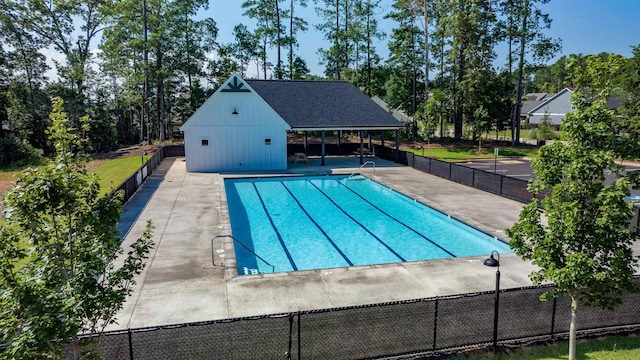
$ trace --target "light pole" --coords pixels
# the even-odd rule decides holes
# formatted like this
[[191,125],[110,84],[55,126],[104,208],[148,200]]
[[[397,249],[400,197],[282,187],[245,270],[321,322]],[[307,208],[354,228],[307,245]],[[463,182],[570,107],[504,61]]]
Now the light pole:
[[[495,250],[491,252],[490,257],[485,260],[484,263],[485,266],[493,267],[497,267],[496,276],[496,285],[494,299],[494,317],[493,340],[493,345],[494,353],[497,353],[497,337],[498,325],[499,303],[500,279],[500,272],[499,268],[500,264],[499,259],[499,253]],[[498,257],[494,259],[494,253]]]

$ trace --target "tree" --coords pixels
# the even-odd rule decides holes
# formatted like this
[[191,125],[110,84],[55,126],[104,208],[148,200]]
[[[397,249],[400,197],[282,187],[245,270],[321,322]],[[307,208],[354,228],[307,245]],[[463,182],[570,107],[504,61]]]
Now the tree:
[[503,0],[500,5],[507,20],[502,22],[501,31],[508,43],[508,66],[510,75],[513,67],[513,54],[512,47],[516,42],[519,46],[518,53],[518,69],[515,101],[512,124],[512,141],[513,145],[519,144],[520,130],[520,113],[521,105],[520,100],[523,94],[524,69],[527,61],[524,57],[526,53],[532,54],[532,62],[537,63],[551,59],[556,52],[560,50],[560,40],[552,39],[544,35],[543,31],[550,27],[551,20],[547,14],[543,14],[536,4],[545,4],[550,0]]
[[418,119],[418,133],[419,137],[427,141],[429,145],[434,134],[438,128],[438,123],[439,119],[438,114],[438,109],[439,105],[437,100],[435,98],[431,98],[425,102],[424,102],[419,105],[414,117]]
[[[378,29],[378,22],[376,18],[376,12],[380,5],[380,0],[368,0],[365,2],[357,2],[355,11],[356,19],[354,35],[354,39],[357,43],[356,50],[356,71],[361,70],[356,85],[363,88],[364,92],[369,96],[373,96],[374,80],[374,71],[381,59],[376,52],[373,43],[374,39],[382,40],[386,35]],[[359,64],[360,57],[363,57],[362,53],[364,53],[364,63],[361,67]]]
[[276,44],[278,57],[276,67],[276,74],[279,79],[283,75],[281,59],[282,34],[284,31],[284,26],[279,19],[288,16],[288,10],[284,11],[280,9],[278,1],[250,0],[245,0],[242,4],[242,8],[245,9],[244,15],[254,18],[257,22],[255,30],[256,37],[261,40],[261,46],[260,55],[262,56],[263,76],[265,80],[267,77],[267,70],[268,66],[267,59],[267,48],[274,43]]
[[543,117],[535,128],[531,130],[531,135],[530,135],[533,139],[542,140],[537,143],[540,145],[544,144],[544,141],[547,140],[557,139],[558,136],[553,129],[550,122],[549,117],[546,112]]
[[289,35],[287,39],[286,44],[289,48],[289,78],[294,79],[294,61],[301,58],[296,55],[294,59],[294,50],[299,44],[296,36],[299,31],[306,31],[308,23],[302,18],[295,16],[295,3],[298,2],[301,8],[307,6],[306,0],[290,0],[289,19]]
[[348,57],[345,53],[345,33],[341,24],[341,21],[344,17],[340,8],[341,0],[323,0],[325,7],[315,7],[316,12],[325,22],[315,25],[316,29],[323,32],[326,40],[330,41],[332,45],[329,49],[318,49],[318,53],[321,57],[321,61],[325,66],[325,75],[330,78],[340,80],[345,57]]
[[[388,62],[393,70],[393,75],[386,86],[388,91],[385,99],[390,106],[403,108],[411,117],[417,111],[418,100],[423,98],[418,89],[418,80],[424,77],[421,70],[424,57],[424,34],[416,24],[418,12],[412,0],[398,0],[393,4],[394,10],[386,16],[398,22],[399,26],[393,29],[390,37],[389,46],[391,53]],[[417,137],[418,124],[415,117],[411,129],[412,137]]]
[[621,85],[622,99],[622,112],[628,122],[628,127],[634,129],[640,129],[640,45],[632,47],[632,52],[633,56],[626,61],[625,68],[620,81]]
[[66,0],[39,1],[35,0],[5,0],[0,4],[7,15],[15,21],[17,26],[32,34],[35,34],[47,44],[52,46],[57,51],[65,56],[65,64],[58,64],[58,73],[62,79],[66,80],[67,84],[73,91],[74,96],[67,101],[71,111],[71,118],[73,122],[81,115],[84,102],[86,73],[92,54],[92,42],[99,36],[105,23],[103,7],[110,5],[104,0],[92,0],[86,1]]
[[482,78],[489,79],[493,70],[493,61],[495,57],[494,48],[498,41],[496,34],[496,11],[494,2],[486,0],[479,0],[467,1],[457,0],[455,1],[436,1],[431,6],[433,12],[439,16],[434,39],[439,48],[433,53],[441,58],[441,73],[449,72],[449,80],[448,91],[452,100],[454,116],[454,135],[456,139],[462,138],[464,120],[473,118],[476,106],[469,106],[469,99],[474,102],[483,96],[484,87],[479,85],[478,79]]
[[[592,305],[612,310],[620,301],[620,295],[627,290],[637,290],[632,281],[637,260],[633,255],[631,246],[637,235],[637,230],[631,231],[628,226],[633,214],[633,204],[624,200],[630,194],[630,187],[640,185],[640,178],[637,171],[625,172],[624,166],[616,163],[616,159],[636,159],[640,157],[639,137],[637,130],[621,137],[619,133],[625,122],[604,106],[612,90],[611,78],[618,73],[622,65],[619,58],[612,56],[604,60],[595,57],[587,58],[586,67],[579,72],[574,62],[568,64],[582,90],[574,92],[572,100],[577,110],[568,114],[563,121],[564,140],[541,148],[538,158],[531,162],[536,176],[528,188],[535,194],[549,193],[542,200],[536,198],[522,210],[518,222],[506,232],[512,240],[510,244],[516,254],[540,268],[529,275],[536,285],[550,280],[556,287],[542,296],[543,301],[564,293],[571,301],[569,360],[575,360],[577,311],[579,304]],[[605,182],[605,173],[613,175],[613,183]],[[548,223],[542,222],[542,208]]]
[[305,61],[299,57],[296,57],[294,61],[293,62],[293,68],[289,70],[292,75],[291,74],[291,79],[305,79],[307,75],[308,75],[310,71]]
[[[170,103],[175,103],[179,95],[167,89],[167,84],[176,84],[187,89],[182,91],[187,99],[193,99],[194,79],[203,76],[208,53],[214,49],[217,30],[215,22],[209,18],[201,19],[196,21],[192,19],[199,10],[207,7],[208,2],[204,0],[188,0],[182,1],[150,0],[142,2],[135,0],[123,0],[113,4],[109,11],[107,20],[111,26],[105,29],[101,46],[104,69],[121,81],[128,92],[137,92],[126,98],[137,103],[126,103],[127,107],[137,108],[135,116],[140,116],[139,133],[141,142],[146,136],[150,142],[154,137],[163,140],[168,112],[165,107]],[[190,102],[188,107],[183,108],[186,116],[190,116],[200,104],[195,102]],[[147,114],[155,111],[155,119],[151,119]],[[153,101],[147,101],[149,96],[153,96]],[[133,125],[134,121],[127,121]]]
[[234,41],[231,46],[233,52],[233,56],[239,61],[239,65],[241,76],[243,76],[248,67],[250,60],[259,58],[259,45],[258,40],[253,33],[250,32],[244,24],[238,24],[233,29]]
[[[0,354],[1,358],[24,359],[61,357],[61,348],[68,342],[72,345],[74,359],[96,355],[95,349],[85,349],[77,335],[82,332],[101,332],[106,325],[114,323],[114,317],[130,293],[134,278],[144,268],[147,255],[152,246],[150,222],[143,235],[132,244],[130,249],[124,257],[116,227],[121,206],[121,194],[108,194],[99,198],[99,186],[95,177],[86,173],[86,161],[81,152],[84,142],[80,134],[88,130],[86,116],[81,121],[81,128],[75,131],[69,127],[69,121],[60,98],[55,98],[51,118],[53,124],[49,131],[50,139],[55,147],[55,157],[50,164],[26,171],[5,197],[6,222],[0,226],[0,291],[2,302],[0,321],[0,334],[7,349]],[[122,258],[122,265],[117,269],[113,261]]]

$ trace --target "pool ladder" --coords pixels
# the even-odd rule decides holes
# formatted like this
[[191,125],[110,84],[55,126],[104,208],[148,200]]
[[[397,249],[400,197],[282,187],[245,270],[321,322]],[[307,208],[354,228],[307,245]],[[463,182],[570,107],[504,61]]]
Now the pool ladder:
[[272,268],[272,272],[275,272],[275,267],[258,255],[252,250],[240,241],[232,236],[233,235],[218,235],[211,239],[212,262],[212,263],[215,267],[216,266],[215,262],[214,249],[214,241],[219,238],[230,238],[236,243],[242,246],[243,247],[257,258],[264,262],[264,263]]
[[347,180],[351,180],[353,178],[357,175],[359,175],[359,171],[367,165],[369,164],[373,165],[373,173],[375,177],[375,173],[376,165],[374,161],[366,161],[355,171],[347,178]]

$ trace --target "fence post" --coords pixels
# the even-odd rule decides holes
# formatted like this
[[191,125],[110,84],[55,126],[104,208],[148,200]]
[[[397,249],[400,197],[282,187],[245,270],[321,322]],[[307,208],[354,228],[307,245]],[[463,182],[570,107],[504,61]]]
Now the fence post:
[[297,314],[297,329],[298,337],[297,341],[298,345],[298,360],[302,359],[301,358],[301,322],[300,311],[298,311]]
[[293,319],[293,315],[291,312],[289,315],[289,338],[287,355],[287,359],[290,360],[292,359],[291,353],[292,347],[292,343]]
[[131,329],[127,329],[128,337],[129,352],[130,360],[132,360],[134,359],[133,352],[132,338],[132,334]]
[[434,318],[433,337],[433,341],[432,350],[436,350],[437,329],[438,309],[438,305],[439,301],[437,297],[435,300]]
[[500,184],[499,195],[503,195],[503,183],[504,175],[500,175]]
[[556,312],[557,298],[554,298],[553,301],[552,313],[551,330],[551,336],[552,340],[554,338],[555,328],[555,320]]

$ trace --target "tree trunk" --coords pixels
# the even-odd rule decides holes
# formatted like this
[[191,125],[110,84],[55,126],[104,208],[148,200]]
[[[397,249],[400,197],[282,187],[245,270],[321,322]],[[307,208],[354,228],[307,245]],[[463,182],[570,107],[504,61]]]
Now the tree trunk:
[[569,334],[569,353],[568,360],[576,360],[576,337],[577,315],[577,311],[578,303],[577,299],[574,295],[570,294],[571,300],[571,318]]
[[344,22],[344,67],[346,70],[349,66],[349,48],[348,50],[349,42],[349,2],[348,0],[344,0],[345,9],[344,10],[345,21]]
[[372,80],[371,76],[372,74],[371,51],[371,35],[371,5],[370,0],[368,0],[367,5],[366,19],[367,25],[366,23],[367,39],[367,78],[366,91],[368,96],[371,97],[372,95],[371,89],[372,85]]
[[[429,21],[428,14],[428,1],[424,0],[424,9],[423,7],[424,15],[424,31],[425,41],[424,45],[425,51],[425,95],[424,102],[428,101],[429,95],[429,42],[428,19]],[[427,109],[427,107],[424,108]]]
[[278,0],[275,0],[275,6],[276,24],[277,30],[276,28],[277,40],[277,54],[276,77],[278,79],[282,79],[283,76],[281,56],[281,34],[280,17],[279,4]]
[[335,37],[335,41],[334,46],[336,50],[335,58],[334,59],[336,70],[336,76],[337,80],[340,80],[340,75],[341,71],[339,63],[339,58],[338,60],[339,55],[338,51],[340,46],[339,41],[340,28],[339,17],[339,0],[336,0],[336,22]]
[[150,135],[148,130],[149,120],[149,107],[148,103],[149,93],[148,66],[148,50],[147,45],[148,39],[147,16],[147,4],[146,0],[143,0],[143,17],[144,35],[143,39],[144,73],[144,80],[143,109],[141,117],[141,144],[144,140],[144,133],[145,121],[147,125],[147,133],[148,141],[150,144],[151,140]]
[[513,121],[514,121],[516,132],[515,137],[512,141],[512,145],[519,145],[520,141],[520,130],[521,100],[523,93],[523,75],[524,61],[527,26],[527,21],[529,14],[529,2],[526,0],[523,17],[522,34],[521,32],[520,43],[519,65],[518,74],[518,83],[516,93],[514,117]]
[[294,0],[290,0],[290,23],[289,56],[289,79],[293,79],[293,57],[294,39],[293,37],[294,33],[293,29],[294,11]]

